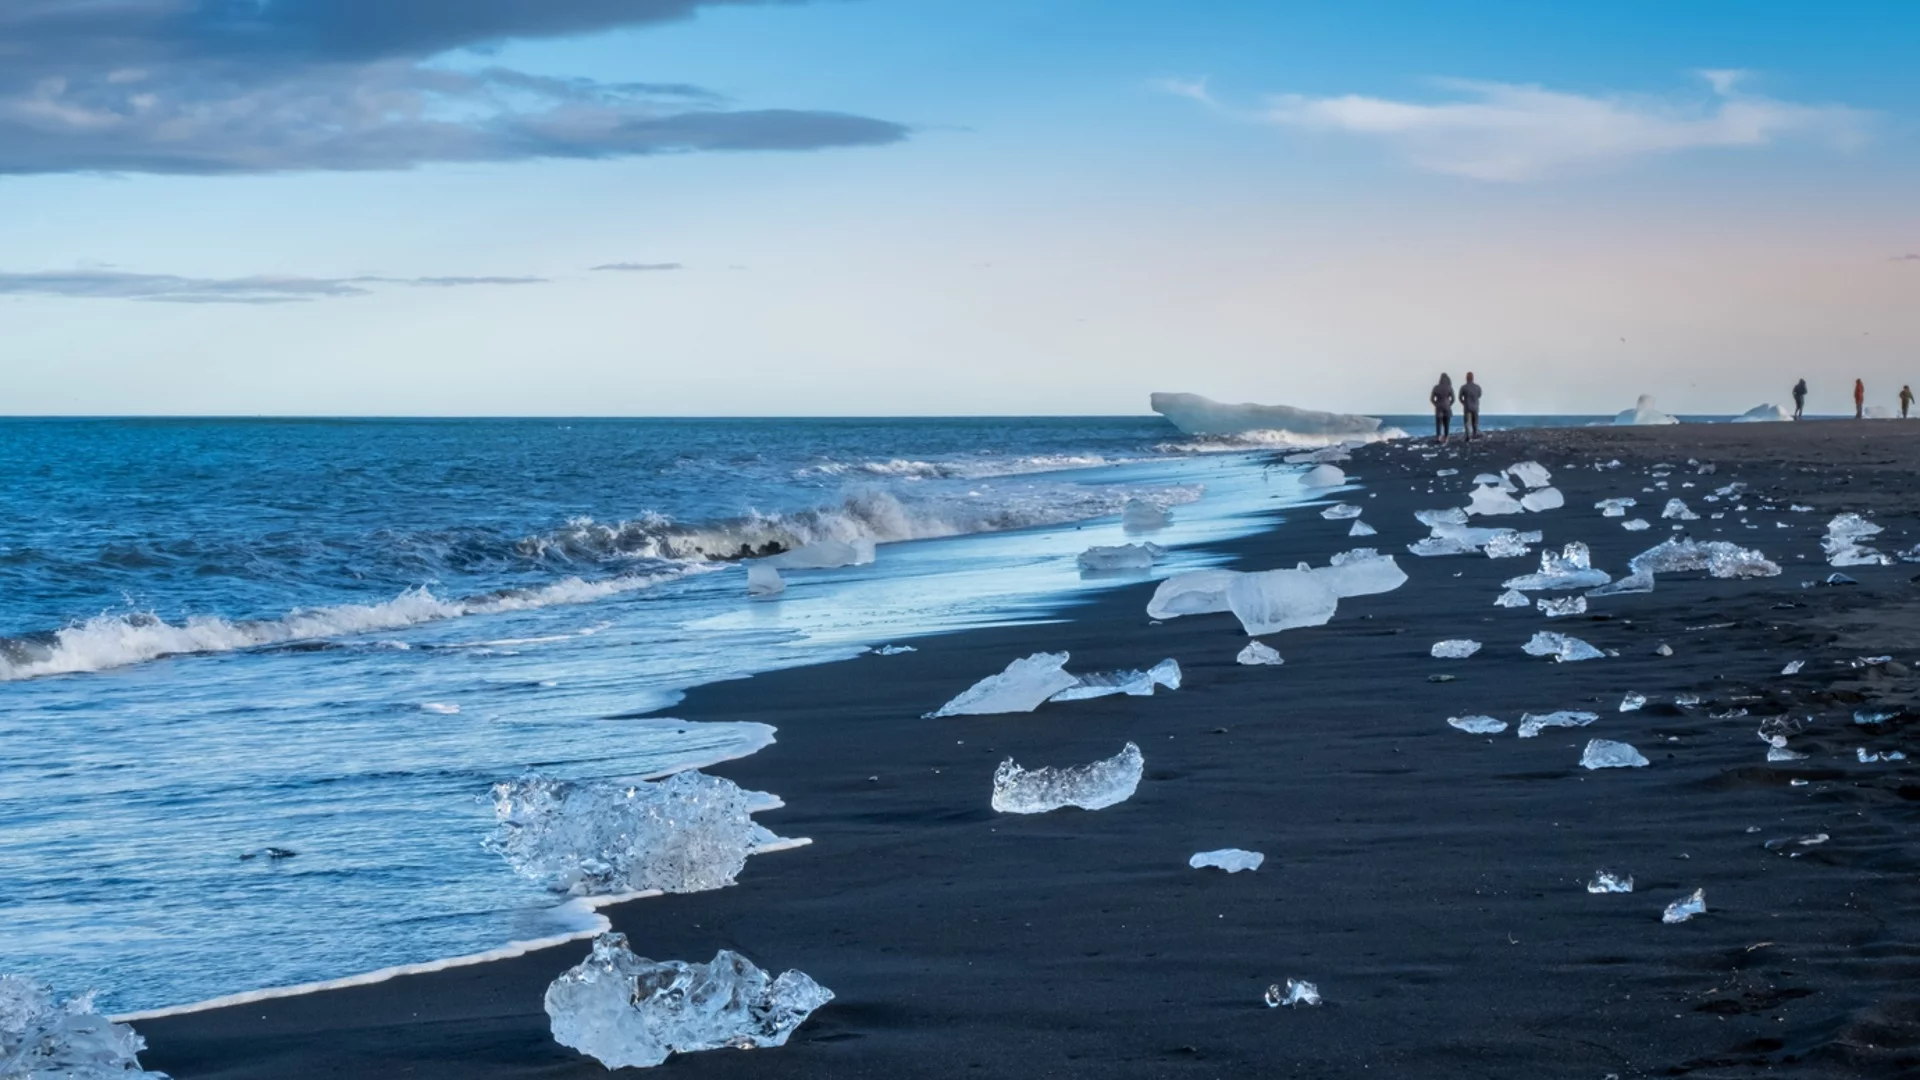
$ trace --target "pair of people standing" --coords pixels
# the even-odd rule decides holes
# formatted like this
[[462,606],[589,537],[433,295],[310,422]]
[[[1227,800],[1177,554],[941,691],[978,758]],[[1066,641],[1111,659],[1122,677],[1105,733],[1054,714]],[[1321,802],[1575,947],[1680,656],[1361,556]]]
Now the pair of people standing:
[[1463,414],[1463,432],[1469,441],[1478,436],[1481,389],[1472,372],[1468,372],[1462,385],[1456,393],[1448,374],[1442,373],[1430,393],[1430,403],[1434,410],[1436,440],[1444,444],[1448,439],[1451,431],[1452,411],[1457,399]]

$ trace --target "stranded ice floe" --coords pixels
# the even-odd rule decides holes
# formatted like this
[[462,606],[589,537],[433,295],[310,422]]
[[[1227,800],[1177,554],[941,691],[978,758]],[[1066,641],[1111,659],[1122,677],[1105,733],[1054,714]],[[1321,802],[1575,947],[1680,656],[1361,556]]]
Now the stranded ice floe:
[[1157,587],[1147,606],[1148,617],[1155,619],[1167,619],[1183,615],[1205,614],[1229,611],[1227,588],[1242,575],[1234,570],[1212,569],[1177,574],[1162,581]]
[[1190,869],[1215,868],[1231,873],[1256,870],[1262,865],[1265,857],[1263,853],[1234,848],[1195,853],[1189,860]]
[[1492,717],[1480,715],[1472,715],[1461,717],[1451,717],[1446,721],[1449,725],[1461,731],[1474,734],[1498,734],[1504,732],[1508,727],[1507,723]]
[[1328,582],[1311,569],[1261,571],[1238,575],[1226,588],[1228,607],[1239,620],[1248,636],[1257,637],[1291,628],[1322,625],[1331,619],[1337,608],[1338,596]]
[[1643,767],[1649,764],[1649,760],[1630,744],[1611,740],[1594,739],[1589,741],[1582,754],[1580,764],[1583,768],[1594,770],[1606,768]]
[[1704,889],[1697,889],[1689,896],[1675,901],[1667,906],[1663,913],[1662,922],[1668,924],[1682,923],[1707,911],[1704,899]]
[[545,993],[544,1004],[556,1041],[598,1060],[609,1069],[655,1066],[673,1054],[726,1048],[747,1049],[781,1046],[811,1014],[835,996],[802,972],[790,970],[774,979],[740,954],[722,949],[709,964],[651,960],[632,953],[623,934],[606,932],[595,939],[590,956],[555,979]]
[[1069,657],[1068,652],[1038,653],[1011,662],[1003,672],[982,679],[928,716],[934,718],[962,715],[984,715],[1030,712],[1056,694],[1077,684],[1078,678],[1062,670]]
[[136,1056],[145,1048],[145,1041],[128,1025],[116,1023],[94,1011],[91,992],[60,1001],[50,987],[23,976],[0,976],[0,1076],[12,1080],[166,1080],[165,1073],[142,1071]]
[[1533,574],[1510,579],[1504,583],[1504,588],[1526,592],[1586,588],[1606,585],[1611,580],[1610,575],[1591,566],[1589,549],[1586,544],[1575,541],[1567,544],[1559,554],[1546,549],[1541,552],[1540,570]]
[[1144,763],[1139,746],[1129,741],[1118,755],[1083,765],[1058,768],[1049,767],[1027,770],[1018,766],[1010,756],[994,772],[991,801],[992,809],[1004,813],[1031,814],[1047,812],[1069,806],[1090,810],[1102,809],[1124,801],[1134,793],[1142,775]]

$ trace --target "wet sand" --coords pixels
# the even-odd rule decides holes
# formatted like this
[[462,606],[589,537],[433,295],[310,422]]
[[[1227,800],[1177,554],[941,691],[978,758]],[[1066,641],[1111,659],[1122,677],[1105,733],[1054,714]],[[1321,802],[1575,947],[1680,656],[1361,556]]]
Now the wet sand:
[[[1367,544],[1396,554],[1412,580],[1394,593],[1344,600],[1332,624],[1273,635],[1283,667],[1240,667],[1233,657],[1246,640],[1230,614],[1148,623],[1146,583],[1105,592],[1052,625],[972,631],[917,641],[919,652],[818,666],[702,688],[672,713],[690,720],[760,720],[780,728],[775,746],[712,770],[787,800],[761,821],[812,846],[752,859],[735,888],[633,902],[610,912],[642,955],[703,961],[731,947],[771,970],[799,967],[838,994],[781,1049],[678,1056],[661,1069],[679,1077],[1373,1077],[1894,1076],[1920,1072],[1920,762],[1859,764],[1856,746],[1920,753],[1920,702],[1914,701],[1920,565],[1848,568],[1859,585],[1829,588],[1818,540],[1833,512],[1861,511],[1888,528],[1874,546],[1894,552],[1920,541],[1920,424],[1821,422],[1509,433],[1443,451],[1423,442],[1365,449],[1346,465],[1376,537],[1357,540],[1310,508],[1228,548],[1241,569],[1279,568]],[[586,953],[582,943],[498,963],[143,1023],[147,1065],[186,1079],[587,1077],[606,1071],[551,1041],[540,1001],[547,982]],[[1588,615],[1559,619],[1491,606],[1503,579],[1533,570],[1535,560],[1407,556],[1416,510],[1459,504],[1474,473],[1527,458],[1551,467],[1567,508],[1494,521],[1592,545],[1595,565],[1621,576],[1629,557],[1673,533],[1656,515],[1670,494],[1702,513],[1689,535],[1755,546],[1785,567],[1781,577],[1742,582],[1665,575],[1653,594],[1595,600]],[[1141,666],[1175,656],[1188,678],[1181,691],[1044,706],[1032,715],[925,720],[920,716],[1019,655],[1070,649],[1074,671]],[[1146,775],[1133,799],[1108,809],[1015,817],[988,808],[992,770],[1009,754],[1028,767],[1105,758],[1132,739],[1145,751]],[[1593,726],[1527,738],[1461,734],[1447,716],[1599,711]],[[1524,655],[1519,646],[1541,628],[1573,634],[1620,656],[1564,665]],[[1651,766],[1589,772],[1576,763],[1589,737],[1632,742]],[[1265,867],[1234,875],[1187,868],[1191,853],[1223,846],[1264,851]],[[1768,765],[1757,725],[1781,715],[1808,722],[1791,743],[1807,760]],[[1267,1009],[1263,990],[1292,976],[1319,984],[1321,1008]],[[1654,528],[1632,534],[1591,507],[1606,496],[1634,496]],[[1583,885],[1602,866],[1634,875],[1632,895],[1589,895]],[[1704,887],[1708,914],[1663,926],[1665,904]],[[1467,661],[1430,659],[1432,642],[1464,635],[1486,645]],[[1744,515],[1700,497],[1735,480],[1749,484]],[[1871,730],[1850,720],[1866,704],[1915,711]],[[1674,463],[1669,491],[1645,492],[1654,462]],[[1628,690],[1652,699],[1642,712],[1615,711]],[[1824,834],[1825,843],[1770,850],[1766,843]],[[1849,661],[1884,653],[1897,663],[1860,669]]]

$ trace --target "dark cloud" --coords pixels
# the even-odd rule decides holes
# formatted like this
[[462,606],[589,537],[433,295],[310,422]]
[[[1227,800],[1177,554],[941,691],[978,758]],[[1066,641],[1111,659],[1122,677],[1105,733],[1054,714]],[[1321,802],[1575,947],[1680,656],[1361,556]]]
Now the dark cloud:
[[712,90],[681,83],[610,82],[532,74],[499,67],[460,71],[432,61],[449,50],[481,47],[508,39],[584,33],[683,18],[719,0],[0,0],[0,174],[81,171],[218,173],[405,168],[426,163],[610,157],[715,150],[803,150],[893,143],[909,134],[899,123],[836,112],[737,108]]
[[593,271],[644,272],[660,271],[675,271],[683,269],[683,265],[677,262],[655,263],[620,262],[599,265],[589,268]]
[[347,278],[316,278],[297,276],[259,275],[236,278],[200,278],[163,274],[148,274],[96,269],[0,274],[0,295],[29,295],[89,299],[108,299],[185,303],[276,304],[368,295],[376,285],[389,284],[429,287],[536,284],[546,280],[534,277],[436,277],[398,278],[363,276]]

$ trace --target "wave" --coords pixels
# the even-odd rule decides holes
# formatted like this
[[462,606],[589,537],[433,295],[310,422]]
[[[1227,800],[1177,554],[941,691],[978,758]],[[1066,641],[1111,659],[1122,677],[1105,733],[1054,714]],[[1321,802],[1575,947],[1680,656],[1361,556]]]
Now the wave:
[[1400,428],[1386,427],[1363,435],[1304,432],[1280,429],[1261,429],[1229,434],[1191,436],[1187,440],[1156,443],[1155,450],[1162,453],[1209,453],[1308,450],[1339,446],[1355,446],[1407,437]]
[[989,458],[933,462],[909,459],[872,460],[854,463],[828,462],[812,465],[794,472],[796,479],[823,477],[868,476],[879,478],[918,480],[937,479],[973,480],[1090,468],[1126,463],[1134,459],[1114,458],[1096,455],[1050,454],[1007,458]]
[[455,618],[593,601],[677,578],[696,568],[688,567],[673,572],[625,575],[593,582],[571,577],[535,588],[507,590],[456,600],[442,600],[425,587],[409,589],[389,600],[370,604],[346,604],[296,610],[276,619],[231,621],[217,616],[195,616],[174,624],[149,613],[101,614],[49,634],[0,640],[0,682],[97,671],[142,663],[174,655],[215,653],[395,630]]

